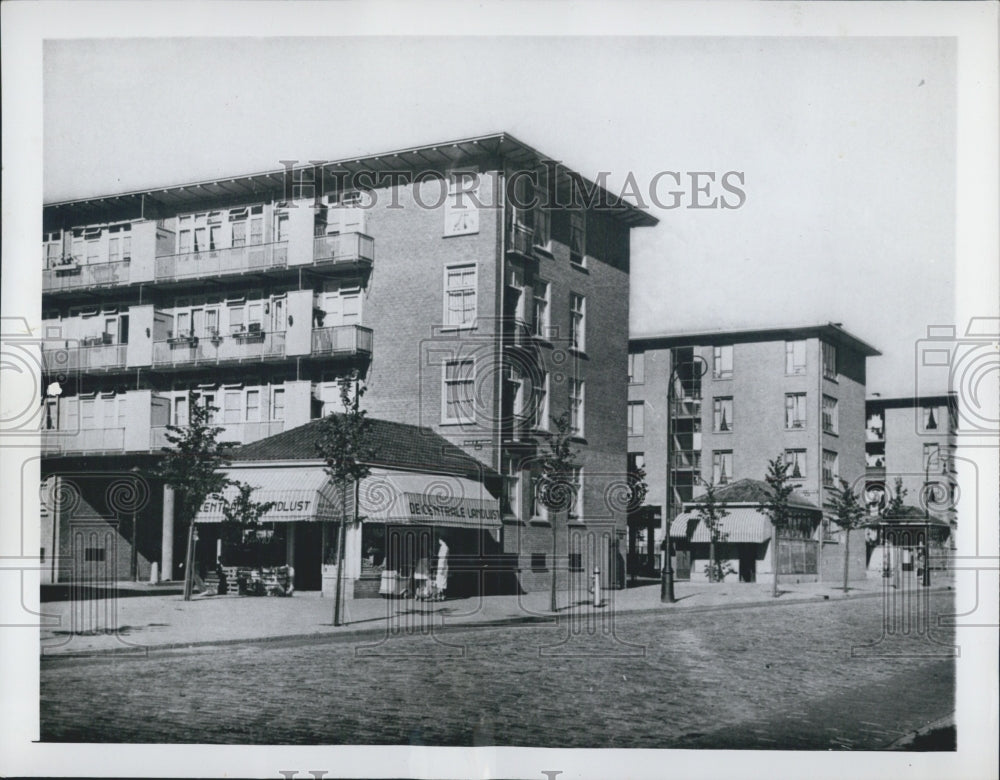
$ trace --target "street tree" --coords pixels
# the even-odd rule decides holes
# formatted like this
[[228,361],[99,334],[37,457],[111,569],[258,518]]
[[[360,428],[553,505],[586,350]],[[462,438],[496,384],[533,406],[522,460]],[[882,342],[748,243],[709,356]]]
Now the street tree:
[[564,513],[568,516],[576,502],[578,486],[575,476],[579,467],[578,452],[570,443],[574,433],[568,411],[557,417],[552,417],[553,431],[548,435],[545,446],[538,458],[540,472],[536,488],[539,500],[547,510],[552,530],[552,545],[553,553],[551,571],[550,608],[553,612],[557,610],[557,522],[559,514]]
[[897,476],[894,482],[894,489],[892,493],[889,497],[886,505],[882,513],[882,517],[886,519],[898,518],[902,516],[904,512],[905,501],[908,491],[903,485],[903,479]]
[[[629,487],[628,496],[627,511],[630,513],[638,511],[644,505],[649,489],[648,484],[646,481],[646,471],[642,466],[636,463],[634,467],[627,475],[628,489]],[[634,566],[629,568],[629,576],[634,584],[636,575]]]
[[346,528],[348,521],[357,522],[357,500],[351,502],[352,514],[349,519],[348,490],[356,491],[357,483],[370,474],[370,463],[374,455],[371,422],[361,404],[366,387],[359,382],[356,373],[339,379],[339,388],[342,411],[330,413],[323,418],[317,448],[319,454],[326,464],[324,469],[340,492],[342,510],[336,551],[337,573],[333,622],[335,626],[341,625],[341,617]]
[[709,562],[705,568],[705,572],[708,576],[710,582],[723,582],[726,575],[736,573],[734,569],[728,560],[724,562],[717,559],[717,553],[721,544],[727,541],[728,533],[723,530],[722,523],[723,518],[729,515],[724,504],[719,503],[715,494],[715,484],[705,482],[706,492],[698,504],[697,517],[709,533]]
[[188,399],[189,418],[186,426],[168,425],[165,436],[170,445],[162,448],[163,458],[152,470],[152,475],[161,479],[175,491],[175,526],[187,533],[184,580],[184,600],[190,600],[194,582],[195,534],[195,519],[202,504],[210,496],[220,495],[232,482],[220,470],[230,463],[230,455],[237,442],[218,441],[225,429],[213,424],[213,416],[219,409],[205,402],[195,393],[190,393]]
[[854,491],[846,480],[841,479],[841,488],[834,497],[833,504],[835,515],[835,521],[844,532],[843,592],[848,593],[850,535],[852,530],[860,527],[865,523],[866,513],[865,509],[858,500]]
[[236,492],[232,499],[220,494],[218,497],[222,504],[223,523],[222,528],[222,537],[225,544],[234,545],[242,542],[246,530],[254,530],[259,527],[262,517],[274,507],[276,502],[272,501],[262,502],[255,501],[252,496],[255,488],[244,482],[232,481],[231,485],[236,488]]
[[770,492],[767,499],[759,505],[759,510],[770,518],[772,530],[771,541],[773,564],[773,574],[772,597],[779,596],[778,583],[779,555],[778,544],[780,530],[788,526],[791,519],[791,513],[789,499],[794,487],[788,483],[789,478],[787,462],[779,455],[768,463],[765,479],[770,488]]

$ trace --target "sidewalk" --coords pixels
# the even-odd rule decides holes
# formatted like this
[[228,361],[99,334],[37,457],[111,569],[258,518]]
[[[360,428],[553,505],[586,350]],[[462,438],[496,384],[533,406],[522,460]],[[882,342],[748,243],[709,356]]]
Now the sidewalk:
[[[558,618],[549,609],[549,592],[453,599],[442,602],[374,599],[346,600],[341,627],[332,626],[333,599],[314,592],[298,592],[291,598],[231,596],[198,596],[185,603],[180,595],[131,595],[127,598],[48,602],[41,605],[40,653],[47,656],[117,652],[142,652],[146,649],[326,636],[344,636],[393,630],[427,630],[468,625],[547,623],[575,613],[621,614],[643,612],[670,614],[853,598],[878,597],[888,585],[881,577],[853,582],[846,596],[836,583],[781,584],[779,598],[771,597],[771,583],[727,583],[679,582],[675,584],[676,604],[661,604],[659,583],[604,593],[604,606],[595,609],[588,594],[558,593]],[[931,591],[952,587],[950,574],[936,574]],[[922,591],[915,579],[903,584],[901,592],[917,595]]]

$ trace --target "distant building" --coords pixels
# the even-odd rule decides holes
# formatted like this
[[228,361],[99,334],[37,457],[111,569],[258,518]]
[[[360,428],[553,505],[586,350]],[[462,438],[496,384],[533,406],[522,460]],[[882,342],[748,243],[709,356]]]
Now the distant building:
[[802,327],[667,334],[629,339],[629,455],[631,467],[643,466],[649,487],[646,505],[630,517],[630,556],[633,567],[651,573],[659,565],[658,548],[664,516],[675,517],[684,504],[696,499],[707,481],[720,487],[744,479],[763,480],[769,459],[784,457],[797,494],[821,510],[824,519],[814,531],[815,538],[827,544],[835,543],[838,532],[829,522],[832,499],[841,478],[852,483],[865,477],[865,405],[866,359],[880,354],[878,350],[833,323]]

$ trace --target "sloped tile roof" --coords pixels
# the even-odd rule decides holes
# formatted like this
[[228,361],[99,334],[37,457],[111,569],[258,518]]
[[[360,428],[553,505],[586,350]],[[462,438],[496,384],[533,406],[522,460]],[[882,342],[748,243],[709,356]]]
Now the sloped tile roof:
[[[389,468],[421,470],[432,473],[454,474],[475,479],[499,479],[500,475],[490,467],[483,464],[429,428],[370,418],[374,455],[369,465]],[[298,427],[234,449],[231,458],[232,462],[297,460],[320,461],[317,446],[322,434],[323,420],[317,419]]]
[[[773,493],[772,488],[765,481],[750,479],[741,479],[716,489],[715,494],[717,503],[759,505],[769,499]],[[799,494],[793,491],[789,497],[789,507],[820,512],[820,508]],[[702,502],[697,498],[685,504],[697,505]]]

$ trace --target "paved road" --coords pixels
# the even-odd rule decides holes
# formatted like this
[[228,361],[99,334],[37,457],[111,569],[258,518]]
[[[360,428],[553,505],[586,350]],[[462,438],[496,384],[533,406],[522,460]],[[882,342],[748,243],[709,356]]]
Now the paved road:
[[[394,635],[294,641],[155,652],[146,657],[42,658],[41,733],[46,741],[473,745],[482,744],[564,747],[618,747],[876,749],[953,711],[954,667],[947,654],[953,636],[945,629],[923,630],[923,623],[897,624],[885,635],[881,598],[696,613],[624,615],[589,624],[522,625]],[[930,596],[929,615],[951,612],[951,593]]]

